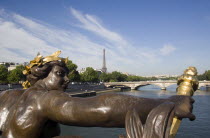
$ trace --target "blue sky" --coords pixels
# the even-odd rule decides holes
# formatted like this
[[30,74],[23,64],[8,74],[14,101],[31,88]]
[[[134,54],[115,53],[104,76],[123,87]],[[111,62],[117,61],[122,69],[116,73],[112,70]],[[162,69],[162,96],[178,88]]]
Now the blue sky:
[[115,70],[138,75],[156,75],[161,74],[180,75],[187,66],[193,66],[197,67],[199,74],[210,69],[210,3],[208,0],[135,0],[137,1],[109,0],[24,0],[0,0],[0,61],[22,62],[31,60],[39,51],[44,57],[58,50],[62,51],[62,57],[69,57],[72,61],[78,65],[79,69],[90,66],[97,69],[102,68],[102,49],[106,49],[107,68],[110,72]]

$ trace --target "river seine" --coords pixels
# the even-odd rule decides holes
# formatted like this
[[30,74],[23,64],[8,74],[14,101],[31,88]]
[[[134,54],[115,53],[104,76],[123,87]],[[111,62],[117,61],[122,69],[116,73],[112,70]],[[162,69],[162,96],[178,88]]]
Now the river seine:
[[[210,90],[207,91],[205,88],[201,88],[201,90],[197,90],[194,95],[193,97],[195,100],[193,111],[193,112],[196,116],[196,120],[194,121],[190,121],[187,119],[183,119],[181,126],[176,137],[179,138],[210,138]],[[61,125],[61,135],[65,136],[66,135],[74,135],[81,136],[84,138],[118,138],[119,133],[120,134],[125,134],[125,129],[121,128],[109,128],[91,127],[87,128],[83,127],[79,127],[67,126]],[[125,94],[143,97],[154,98],[165,98],[174,95],[176,95],[176,86],[172,86],[168,88],[164,91],[160,90],[160,88],[152,85],[148,86],[143,87],[136,91],[122,92],[119,93],[124,94]]]

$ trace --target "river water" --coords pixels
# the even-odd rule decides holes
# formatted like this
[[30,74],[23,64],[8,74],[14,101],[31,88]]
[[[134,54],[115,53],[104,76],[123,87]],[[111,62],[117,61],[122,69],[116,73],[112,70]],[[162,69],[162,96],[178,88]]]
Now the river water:
[[[190,121],[187,119],[183,119],[177,135],[177,138],[210,138],[210,90],[207,91],[205,88],[201,88],[201,90],[197,90],[194,95],[193,97],[195,100],[193,112],[196,116],[196,120],[194,121]],[[91,127],[85,128],[87,127],[81,127],[67,126],[61,125],[61,135],[65,136],[66,135],[74,135],[81,136],[85,138],[118,138],[119,133],[120,134],[125,134],[125,129],[123,128],[109,128]],[[122,92],[119,93],[124,94],[125,94],[143,97],[152,98],[165,98],[174,95],[176,95],[176,87],[175,85],[171,86],[164,91],[162,90],[158,87],[152,85],[143,87],[136,91]]]

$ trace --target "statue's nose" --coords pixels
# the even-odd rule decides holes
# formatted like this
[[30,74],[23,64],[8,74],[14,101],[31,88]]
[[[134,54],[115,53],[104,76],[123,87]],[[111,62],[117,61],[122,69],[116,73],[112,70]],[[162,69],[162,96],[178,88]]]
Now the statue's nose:
[[65,75],[64,79],[66,83],[69,83],[70,81],[68,77],[66,76]]

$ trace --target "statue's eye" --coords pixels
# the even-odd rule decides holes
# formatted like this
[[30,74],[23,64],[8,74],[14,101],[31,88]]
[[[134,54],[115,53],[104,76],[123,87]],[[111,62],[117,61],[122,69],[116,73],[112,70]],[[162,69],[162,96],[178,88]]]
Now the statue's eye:
[[62,76],[63,74],[63,72],[59,71],[57,71],[57,75]]

